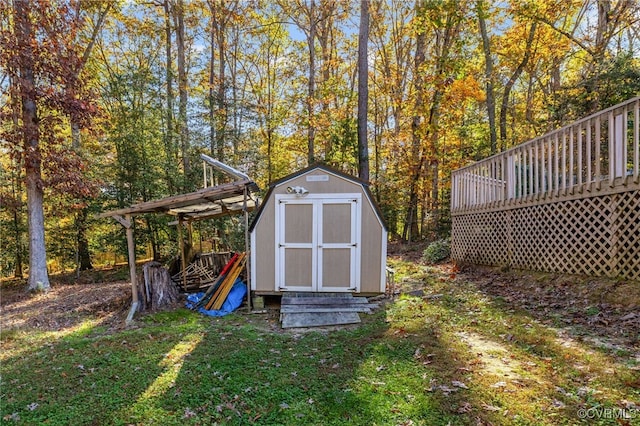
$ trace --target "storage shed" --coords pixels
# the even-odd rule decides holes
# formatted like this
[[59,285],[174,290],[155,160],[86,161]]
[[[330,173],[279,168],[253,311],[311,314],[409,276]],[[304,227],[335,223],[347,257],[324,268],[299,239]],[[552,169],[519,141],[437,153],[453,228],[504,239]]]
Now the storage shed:
[[379,294],[385,291],[386,277],[387,229],[366,182],[322,164],[316,164],[272,183],[250,227],[252,290],[258,295],[280,294],[287,291],[300,292],[338,292],[362,294]]

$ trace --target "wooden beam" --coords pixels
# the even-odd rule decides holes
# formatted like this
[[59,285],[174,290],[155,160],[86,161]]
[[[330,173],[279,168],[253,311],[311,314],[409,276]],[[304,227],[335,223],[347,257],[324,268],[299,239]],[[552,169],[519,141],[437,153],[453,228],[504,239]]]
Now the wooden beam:
[[114,215],[113,218],[121,224],[124,228],[128,229],[132,226],[130,221],[126,219],[119,215]]
[[158,212],[166,212],[172,209],[199,204],[207,200],[214,201],[234,196],[241,196],[245,187],[249,185],[253,185],[253,182],[246,180],[228,183],[214,187],[205,188],[191,193],[177,195],[158,200],[150,201],[133,205],[129,207],[99,214],[96,218],[102,218],[117,215],[136,214]]

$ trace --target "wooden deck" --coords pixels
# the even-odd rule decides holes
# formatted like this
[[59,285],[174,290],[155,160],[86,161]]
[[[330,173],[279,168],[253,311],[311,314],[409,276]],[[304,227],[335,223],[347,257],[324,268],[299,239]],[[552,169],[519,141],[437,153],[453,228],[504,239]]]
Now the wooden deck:
[[452,224],[452,256],[455,260],[483,264],[512,266],[518,268],[640,279],[640,112],[640,96],[595,114],[504,152],[453,172],[451,200]]

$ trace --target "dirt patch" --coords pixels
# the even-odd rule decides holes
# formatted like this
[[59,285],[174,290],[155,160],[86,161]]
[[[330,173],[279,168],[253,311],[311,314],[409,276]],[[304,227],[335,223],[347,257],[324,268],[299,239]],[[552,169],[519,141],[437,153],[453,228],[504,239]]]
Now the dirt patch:
[[61,284],[52,280],[51,289],[45,293],[30,293],[25,290],[25,285],[3,285],[1,291],[0,314],[0,328],[5,331],[12,329],[37,329],[45,331],[58,331],[76,326],[88,319],[97,320],[111,327],[119,327],[126,315],[126,311],[131,302],[131,288],[130,283],[123,281],[108,283],[80,284]]
[[459,332],[455,334],[462,341],[480,358],[482,371],[490,373],[494,375],[512,380],[521,378],[517,371],[520,367],[520,362],[510,357],[511,353],[505,346],[497,342],[489,340],[478,334],[470,332]]

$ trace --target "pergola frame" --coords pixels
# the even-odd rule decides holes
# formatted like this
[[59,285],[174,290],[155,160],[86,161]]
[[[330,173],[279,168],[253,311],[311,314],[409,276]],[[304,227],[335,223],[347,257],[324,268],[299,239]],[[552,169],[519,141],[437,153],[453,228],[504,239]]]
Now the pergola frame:
[[[182,224],[186,221],[189,225],[194,221],[244,213],[245,243],[245,252],[249,249],[248,216],[249,212],[257,206],[258,202],[256,198],[252,197],[252,193],[258,190],[257,185],[245,174],[223,163],[202,154],[205,176],[205,188],[191,193],[176,195],[161,199],[135,204],[129,207],[98,214],[97,218],[111,217],[121,224],[126,230],[128,254],[132,295],[132,305],[125,322],[130,323],[139,305],[137,286],[135,243],[133,231],[133,217],[140,214],[157,213],[173,215],[177,217],[178,231],[182,265],[182,271],[186,270],[186,263],[182,230]],[[207,178],[207,167],[220,171],[236,180],[224,184],[207,187],[211,182]],[[247,307],[251,310],[250,284],[249,267],[247,267]],[[186,275],[183,273],[183,283],[186,287]],[[214,175],[210,172],[209,177]]]

